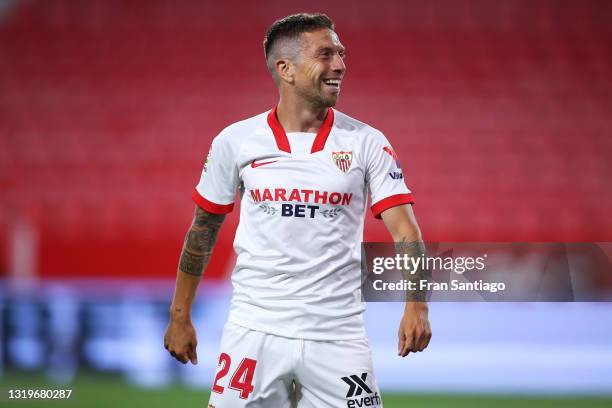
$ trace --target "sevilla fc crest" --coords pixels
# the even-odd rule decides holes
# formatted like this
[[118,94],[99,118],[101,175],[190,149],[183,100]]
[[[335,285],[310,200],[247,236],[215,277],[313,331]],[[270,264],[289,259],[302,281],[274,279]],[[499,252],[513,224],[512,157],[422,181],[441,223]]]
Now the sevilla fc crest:
[[335,164],[339,170],[345,173],[349,170],[352,162],[352,152],[346,152],[340,151],[342,152],[332,152],[332,159]]

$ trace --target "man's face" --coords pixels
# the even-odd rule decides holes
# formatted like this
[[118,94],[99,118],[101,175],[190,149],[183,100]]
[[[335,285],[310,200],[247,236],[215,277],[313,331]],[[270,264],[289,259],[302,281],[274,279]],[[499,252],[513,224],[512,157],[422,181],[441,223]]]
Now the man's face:
[[334,31],[327,29],[321,29],[311,32],[303,33],[301,37],[303,48],[295,63],[295,91],[301,96],[315,106],[330,107],[336,104],[340,90],[340,84],[346,69],[344,62],[345,49]]

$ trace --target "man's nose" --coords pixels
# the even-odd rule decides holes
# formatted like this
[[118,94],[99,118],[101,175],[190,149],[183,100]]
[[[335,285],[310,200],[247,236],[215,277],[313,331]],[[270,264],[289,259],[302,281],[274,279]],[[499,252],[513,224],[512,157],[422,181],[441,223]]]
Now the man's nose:
[[341,74],[345,72],[346,68],[346,66],[342,57],[338,54],[337,53],[334,57],[331,68],[334,72],[339,73]]

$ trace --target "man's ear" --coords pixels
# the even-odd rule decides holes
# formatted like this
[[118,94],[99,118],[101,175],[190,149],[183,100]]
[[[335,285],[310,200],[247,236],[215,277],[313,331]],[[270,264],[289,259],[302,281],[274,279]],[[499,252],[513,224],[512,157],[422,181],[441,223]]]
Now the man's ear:
[[293,84],[294,82],[294,75],[295,71],[294,66],[289,60],[285,59],[278,59],[275,63],[276,72],[281,81],[288,82],[286,83]]

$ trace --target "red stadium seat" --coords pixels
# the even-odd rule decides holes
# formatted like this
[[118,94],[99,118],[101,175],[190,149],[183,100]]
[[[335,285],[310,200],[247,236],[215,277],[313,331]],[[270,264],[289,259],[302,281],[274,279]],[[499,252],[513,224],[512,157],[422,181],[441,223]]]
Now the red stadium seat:
[[[191,190],[197,181],[212,138],[227,124],[273,107],[277,94],[264,66],[260,41],[271,19],[290,12],[289,7],[240,1],[230,8],[213,1],[185,1],[178,7],[167,2],[109,1],[72,2],[53,0],[42,2],[19,2],[0,23],[0,184],[4,191],[0,206],[4,242],[16,212],[38,224],[43,241],[40,266],[43,277],[78,274],[77,263],[120,249],[121,261],[109,259],[89,267],[91,274],[173,277],[180,246],[192,213]],[[377,5],[325,4],[348,50],[348,72],[339,109],[381,129],[392,141],[417,200],[415,210],[427,240],[481,240],[570,241],[611,239],[612,119],[610,112],[612,57],[608,50],[612,31],[608,22],[610,6],[594,19],[601,2],[542,1],[532,7],[520,1],[503,4],[488,1],[446,2],[443,8],[424,3],[398,1]],[[211,276],[222,277],[231,263],[232,232],[228,226],[221,237]],[[368,238],[388,239],[381,223],[368,222]],[[74,269],[66,267],[63,256],[72,257]],[[228,223],[236,225],[235,212]]]

